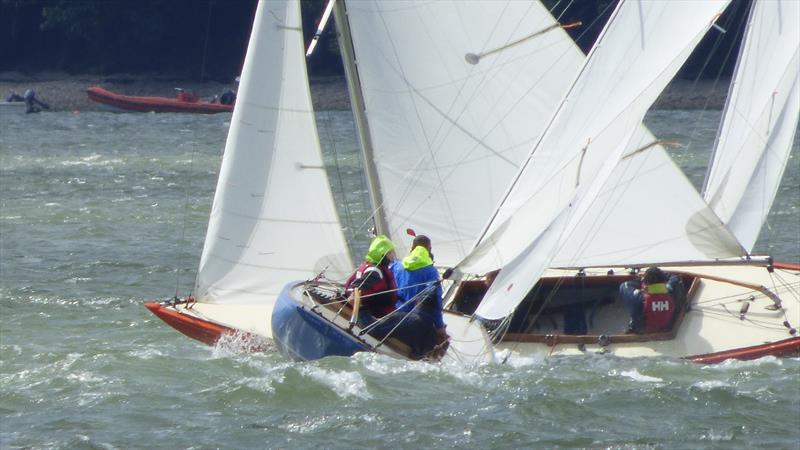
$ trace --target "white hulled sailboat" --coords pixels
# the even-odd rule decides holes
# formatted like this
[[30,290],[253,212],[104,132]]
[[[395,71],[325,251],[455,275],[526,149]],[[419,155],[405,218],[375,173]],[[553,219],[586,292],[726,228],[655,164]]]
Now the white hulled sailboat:
[[[339,0],[337,19],[346,25],[343,54],[354,53],[348,70],[362,145],[366,147],[377,226],[382,233],[397,236],[408,227],[424,232],[437,244],[437,264],[456,267],[460,277],[451,291],[450,308],[470,315],[490,330],[496,346],[513,354],[569,354],[596,351],[626,356],[663,355],[706,360],[798,352],[800,340],[792,333],[800,320],[800,268],[749,256],[753,243],[738,230],[757,235],[783,170],[798,121],[797,52],[800,43],[794,2],[755,2],[740,60],[703,201],[642,122],[644,114],[728,2],[621,2],[587,60],[539,2],[359,2],[346,6]],[[328,279],[342,280],[351,266],[321,162],[305,72],[297,2],[260,2],[257,13],[203,253],[194,300],[147,307],[186,335],[212,344],[223,333],[241,331],[254,336],[270,338],[269,315],[283,285],[292,280],[309,280],[324,272]],[[616,285],[634,276],[624,271],[655,264],[680,273],[689,289],[686,304],[670,332],[656,336],[619,334],[628,318],[614,300]],[[763,89],[734,94],[737,86],[753,86],[763,52],[746,50],[748,45],[769,46],[782,47],[768,64],[776,74]],[[563,310],[579,303],[589,327],[584,335],[564,334]],[[744,119],[755,131],[740,136],[725,129],[739,109],[761,115]],[[756,208],[761,217],[739,226]],[[771,94],[768,107],[758,101],[765,91]],[[749,153],[753,143],[763,143],[760,153]]]

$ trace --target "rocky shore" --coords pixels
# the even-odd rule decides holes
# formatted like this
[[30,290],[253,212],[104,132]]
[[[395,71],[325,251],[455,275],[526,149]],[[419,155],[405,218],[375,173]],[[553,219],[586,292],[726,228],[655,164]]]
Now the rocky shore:
[[[208,100],[221,93],[232,85],[212,81],[204,82],[188,81],[162,76],[150,76],[121,74],[105,76],[89,75],[71,75],[56,73],[29,75],[17,73],[0,73],[0,97],[5,98],[11,90],[21,93],[32,88],[40,99],[50,104],[53,111],[84,111],[99,110],[98,106],[89,100],[86,94],[86,88],[96,85],[121,94],[132,95],[173,97],[178,87],[195,93],[203,99]],[[654,109],[719,109],[723,107],[728,85],[728,80],[710,81],[698,81],[674,80],[655,103]],[[311,91],[315,109],[320,110],[349,110],[349,100],[345,79],[341,77],[333,77],[315,77],[311,79]]]

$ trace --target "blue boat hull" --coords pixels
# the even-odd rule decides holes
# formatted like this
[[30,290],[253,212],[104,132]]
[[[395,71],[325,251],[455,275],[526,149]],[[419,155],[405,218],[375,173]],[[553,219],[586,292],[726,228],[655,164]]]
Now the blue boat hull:
[[317,314],[302,307],[300,303],[291,297],[291,289],[299,282],[293,282],[286,285],[278,298],[274,307],[271,320],[273,339],[280,352],[286,356],[296,360],[312,360],[330,356],[349,356],[361,351],[370,351],[362,343],[325,320]]

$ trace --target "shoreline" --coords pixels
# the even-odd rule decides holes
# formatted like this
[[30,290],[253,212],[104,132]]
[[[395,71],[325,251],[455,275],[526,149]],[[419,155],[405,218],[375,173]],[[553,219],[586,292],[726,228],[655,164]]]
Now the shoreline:
[[[2,101],[13,90],[22,95],[27,89],[33,89],[39,99],[49,104],[52,111],[98,111],[102,109],[97,104],[89,100],[85,90],[89,87],[96,85],[120,94],[143,96],[175,97],[175,88],[181,88],[193,92],[206,101],[232,87],[231,83],[188,81],[166,76],[119,74],[106,76],[92,75],[71,75],[60,73],[45,73],[34,75],[27,75],[12,72],[0,74],[0,94]],[[690,80],[673,80],[659,97],[651,109],[671,110],[682,109],[688,110],[699,109],[722,109],[728,90],[728,80],[702,80],[697,82]],[[312,99],[315,110],[347,110],[351,107],[345,79],[341,76],[327,76],[325,77],[311,77],[310,82]]]

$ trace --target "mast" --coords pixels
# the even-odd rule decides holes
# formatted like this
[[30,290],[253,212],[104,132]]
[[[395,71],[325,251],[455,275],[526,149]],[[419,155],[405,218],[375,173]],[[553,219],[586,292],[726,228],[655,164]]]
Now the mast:
[[354,118],[364,161],[371,202],[373,207],[376,234],[382,234],[391,237],[383,205],[383,197],[375,163],[372,141],[365,112],[364,100],[357,68],[347,15],[343,0],[337,0],[334,6],[334,16],[339,46],[343,61]]

